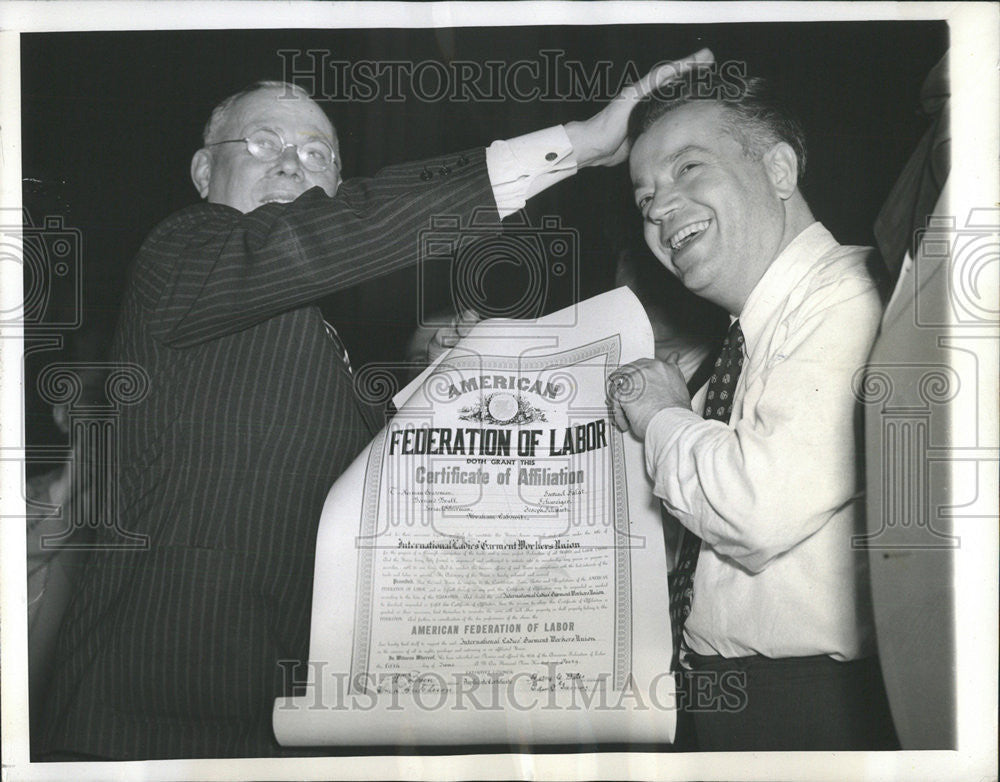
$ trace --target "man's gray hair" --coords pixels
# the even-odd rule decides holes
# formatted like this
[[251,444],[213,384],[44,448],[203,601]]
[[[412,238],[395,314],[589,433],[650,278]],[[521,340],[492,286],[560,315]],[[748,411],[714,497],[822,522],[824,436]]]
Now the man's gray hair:
[[253,83],[236,93],[224,99],[214,108],[203,130],[203,144],[207,145],[211,142],[221,140],[216,137],[226,121],[229,111],[236,102],[242,98],[263,89],[280,88],[284,90],[282,97],[298,96],[312,100],[310,94],[301,87],[287,82],[262,80]]

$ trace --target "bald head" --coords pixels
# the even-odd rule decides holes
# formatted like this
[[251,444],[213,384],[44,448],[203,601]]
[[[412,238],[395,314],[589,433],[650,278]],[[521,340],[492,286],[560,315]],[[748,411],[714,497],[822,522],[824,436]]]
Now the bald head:
[[[325,113],[300,87],[280,82],[260,82],[222,101],[213,111],[204,131],[205,147],[194,154],[191,170],[192,179],[202,198],[248,212],[266,203],[291,201],[312,187],[319,186],[331,197],[339,185],[339,147],[335,131]],[[285,147],[274,161],[262,161],[250,154],[246,143],[241,140],[262,129],[271,131],[279,136]],[[300,147],[318,140],[328,144],[334,151],[335,163],[324,171],[310,171],[303,166],[298,154]]]

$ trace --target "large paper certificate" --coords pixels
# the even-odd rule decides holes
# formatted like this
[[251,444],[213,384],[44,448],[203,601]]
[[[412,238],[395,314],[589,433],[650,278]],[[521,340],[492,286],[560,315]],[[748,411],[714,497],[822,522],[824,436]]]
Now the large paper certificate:
[[641,443],[613,427],[605,403],[606,378],[620,364],[653,354],[652,332],[640,303],[624,287],[537,321],[487,321],[396,398],[406,397],[397,414],[332,488],[324,508],[318,536],[307,694],[277,701],[274,714],[275,735],[284,744],[398,744],[636,742],[670,742],[674,727],[674,698],[664,550],[659,510],[644,469]]

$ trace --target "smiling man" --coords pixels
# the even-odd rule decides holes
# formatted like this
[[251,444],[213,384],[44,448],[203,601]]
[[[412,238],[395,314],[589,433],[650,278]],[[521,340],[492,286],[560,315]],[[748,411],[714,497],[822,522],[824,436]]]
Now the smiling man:
[[141,366],[149,376],[149,395],[126,409],[120,421],[118,528],[149,537],[146,551],[116,551],[115,528],[102,527],[106,549],[95,553],[66,613],[57,651],[39,759],[124,759],[281,754],[270,727],[274,698],[291,691],[279,661],[304,660],[308,642],[316,528],[328,489],[383,424],[376,412],[355,394],[348,355],[333,326],[325,322],[315,302],[328,294],[417,262],[418,234],[436,215],[511,214],[533,194],[589,165],[613,165],[627,158],[626,121],[636,99],[711,52],[703,51],[686,61],[664,63],[590,119],[439,158],[390,167],[371,178],[341,182],[337,137],[328,117],[301,89],[282,83],[261,82],[223,101],[213,112],[191,166],[192,179],[204,202],[180,211],[155,228],[138,253],[112,350],[113,359]]
[[[730,312],[732,324],[710,381],[691,398],[677,365],[648,359],[625,366],[611,378],[612,407],[617,423],[644,439],[648,471],[681,540],[672,554],[670,612],[675,634],[675,666],[682,665],[699,750],[876,749],[896,746],[876,655],[865,551],[852,546],[852,536],[864,531],[858,459],[858,405],[851,383],[871,349],[881,314],[880,296],[868,269],[871,249],[841,246],[813,216],[798,186],[807,159],[802,131],[761,79],[749,79],[738,99],[690,99],[690,94],[724,96],[731,85],[689,81],[652,96],[632,116],[630,169],[647,244],[661,263],[689,289]],[[739,682],[740,698],[731,698],[734,681]]]

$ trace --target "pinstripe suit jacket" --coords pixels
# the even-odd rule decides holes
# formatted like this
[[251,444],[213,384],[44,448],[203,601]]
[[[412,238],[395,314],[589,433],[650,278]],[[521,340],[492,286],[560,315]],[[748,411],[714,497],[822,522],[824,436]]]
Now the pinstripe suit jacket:
[[149,397],[125,411],[120,423],[119,526],[150,537],[148,550],[95,553],[69,608],[58,643],[43,752],[69,752],[116,758],[278,755],[269,722],[274,698],[285,691],[277,660],[306,658],[316,529],[327,489],[375,433],[376,419],[354,395],[350,376],[327,335],[315,300],[331,292],[415,262],[418,233],[434,214],[466,214],[478,207],[495,207],[482,148],[459,155],[387,168],[372,179],[346,181],[332,200],[316,187],[291,204],[271,204],[244,215],[229,207],[202,203],[177,213],[153,231],[138,255],[112,351],[116,359],[141,364],[152,379]]

